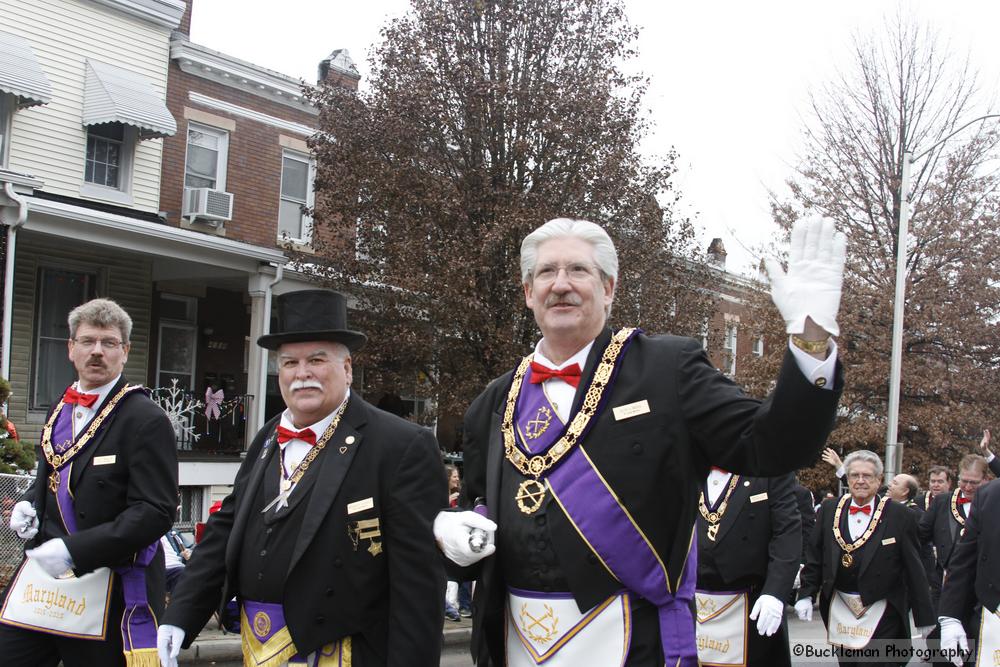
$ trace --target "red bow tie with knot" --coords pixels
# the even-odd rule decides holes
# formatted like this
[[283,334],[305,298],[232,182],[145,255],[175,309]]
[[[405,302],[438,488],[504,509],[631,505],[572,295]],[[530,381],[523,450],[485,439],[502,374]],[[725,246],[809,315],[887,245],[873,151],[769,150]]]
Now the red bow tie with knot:
[[552,369],[533,361],[531,365],[530,383],[534,384],[538,384],[550,379],[557,378],[561,379],[574,387],[578,387],[581,376],[581,369],[579,365],[575,363],[562,369]]
[[959,505],[965,504],[971,502],[971,499],[967,497],[961,496],[959,496],[955,502]]
[[65,392],[62,401],[68,404],[77,404],[88,409],[96,402],[99,397],[99,394],[94,394],[82,393],[70,386]]
[[871,513],[871,505],[859,506],[852,505],[849,509],[850,516],[860,512],[870,516]]
[[278,444],[283,444],[291,440],[300,440],[310,445],[316,445],[316,436],[314,432],[308,428],[298,431],[287,429],[279,425],[276,430]]

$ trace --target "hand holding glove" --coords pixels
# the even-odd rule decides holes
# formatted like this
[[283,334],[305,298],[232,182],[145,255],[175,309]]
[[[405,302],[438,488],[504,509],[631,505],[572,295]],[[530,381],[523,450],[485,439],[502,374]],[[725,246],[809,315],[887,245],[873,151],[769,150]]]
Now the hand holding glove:
[[804,332],[807,317],[834,337],[840,333],[836,319],[840,302],[846,251],[846,238],[842,232],[835,233],[833,220],[818,216],[797,220],[792,229],[787,274],[782,268],[777,259],[766,258],[766,266],[772,289],[772,298],[786,324],[786,333],[799,334]]
[[774,634],[780,626],[784,613],[784,603],[770,595],[761,595],[757,600],[749,616],[750,620],[757,620],[757,630],[760,636],[768,637]]
[[178,627],[170,625],[160,625],[157,632],[157,651],[162,667],[177,667],[177,659],[186,634],[184,630]]
[[10,528],[14,530],[20,538],[27,540],[32,538],[37,534],[39,525],[36,511],[29,501],[22,500],[15,504],[11,511]]
[[797,617],[802,621],[808,622],[812,621],[813,607],[812,599],[807,597],[799,600],[795,603],[794,607]]
[[963,664],[964,660],[963,654],[968,655],[968,644],[967,637],[962,624],[958,619],[943,616],[938,618],[941,629],[940,647],[942,652],[946,655],[951,654],[951,662],[959,667]]
[[47,541],[38,547],[25,552],[27,557],[34,559],[43,570],[51,577],[58,578],[73,568],[72,558],[63,539],[56,538]]
[[[495,549],[494,536],[497,527],[494,522],[473,511],[454,512],[450,511],[443,511],[438,513],[433,525],[433,532],[438,545],[446,557],[461,567],[466,567],[494,553]],[[486,533],[486,543],[478,551],[472,546],[474,528]]]

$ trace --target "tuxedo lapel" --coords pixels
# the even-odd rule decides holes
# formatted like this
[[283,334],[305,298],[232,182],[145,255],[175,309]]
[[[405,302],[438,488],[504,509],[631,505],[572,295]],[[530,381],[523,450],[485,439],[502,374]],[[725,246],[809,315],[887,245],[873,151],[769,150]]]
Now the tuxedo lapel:
[[[745,505],[747,506],[752,487],[747,485],[748,479],[742,478],[738,480],[737,485],[733,490],[728,502],[727,510],[721,519],[718,533],[716,537],[716,542],[722,542],[726,533],[736,522]],[[732,479],[727,480],[727,485],[731,483]]]
[[314,463],[320,467],[309,498],[307,507],[288,567],[289,574],[313,539],[324,521],[339,491],[358,450],[365,443],[361,430],[368,419],[360,398],[352,397],[339,424],[323,452]]
[[[874,557],[887,530],[887,523],[892,520],[888,505],[894,501],[887,499],[885,508],[881,518],[873,533],[862,550],[859,572],[859,577],[863,576],[868,566]],[[876,497],[876,507],[879,501]]]
[[[103,422],[91,442],[84,447],[74,459],[72,463],[72,470],[70,478],[70,487],[73,488],[78,482],[80,476],[88,465],[110,429],[113,422],[117,416],[118,407],[114,412]],[[120,377],[118,381],[106,396],[104,401],[94,412],[95,419],[111,399],[126,385],[125,377]],[[73,411],[74,405],[65,405],[63,409]],[[89,422],[80,432],[80,437],[84,434],[89,426]],[[120,408],[127,408],[127,398],[125,404]],[[131,437],[132,434],[126,434],[125,437]]]
[[275,418],[268,426],[269,431],[261,451],[253,465],[254,466],[245,488],[241,490],[241,500],[237,505],[233,522],[233,526],[226,550],[226,564],[230,572],[236,571],[239,552],[242,546],[242,536],[250,514],[253,510],[253,501],[266,471],[271,462],[277,447],[275,431],[279,418]]

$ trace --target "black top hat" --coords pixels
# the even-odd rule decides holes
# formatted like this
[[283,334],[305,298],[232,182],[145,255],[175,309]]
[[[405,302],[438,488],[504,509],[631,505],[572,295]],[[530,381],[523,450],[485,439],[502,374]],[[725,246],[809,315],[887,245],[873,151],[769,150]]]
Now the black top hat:
[[277,324],[272,333],[257,338],[257,344],[267,349],[274,350],[286,343],[317,341],[333,341],[345,344],[351,352],[360,349],[368,338],[362,333],[347,329],[347,313],[346,298],[342,294],[328,290],[317,289],[291,292],[275,296],[275,307],[277,318]]

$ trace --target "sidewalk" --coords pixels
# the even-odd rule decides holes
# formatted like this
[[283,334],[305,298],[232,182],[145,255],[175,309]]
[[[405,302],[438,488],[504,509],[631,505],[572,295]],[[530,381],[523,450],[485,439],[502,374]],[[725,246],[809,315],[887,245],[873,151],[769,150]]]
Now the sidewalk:
[[[202,664],[211,662],[232,661],[242,661],[241,639],[238,634],[227,633],[221,630],[213,618],[208,624],[189,649],[183,650],[177,660],[182,664]],[[471,635],[471,619],[462,618],[460,622],[445,620],[444,633],[444,646],[468,645]]]

